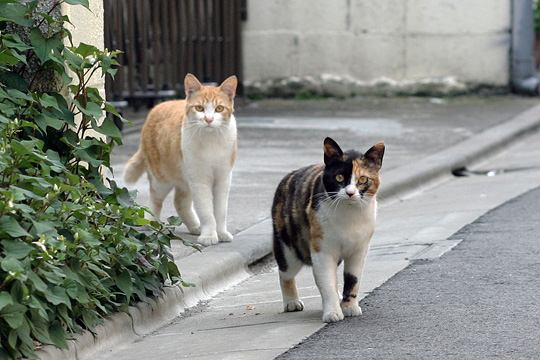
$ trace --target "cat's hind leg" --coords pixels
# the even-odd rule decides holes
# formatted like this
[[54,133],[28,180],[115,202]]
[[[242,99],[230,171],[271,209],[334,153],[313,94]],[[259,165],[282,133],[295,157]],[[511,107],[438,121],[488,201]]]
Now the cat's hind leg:
[[291,249],[279,242],[274,242],[274,254],[278,263],[280,285],[282,294],[284,310],[286,312],[302,311],[304,309],[304,305],[299,296],[295,278],[304,264],[299,260]]
[[149,173],[148,175],[149,185],[150,205],[154,218],[159,221],[163,203],[166,197],[173,187],[171,184],[165,182],[161,182]]
[[191,234],[196,235],[200,235],[200,221],[193,208],[193,204],[189,186],[175,186],[174,205],[177,212],[182,221],[186,226]]

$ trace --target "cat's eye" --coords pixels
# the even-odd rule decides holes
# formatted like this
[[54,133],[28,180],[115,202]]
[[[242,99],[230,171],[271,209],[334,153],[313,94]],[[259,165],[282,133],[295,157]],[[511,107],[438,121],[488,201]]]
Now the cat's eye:
[[344,176],[340,174],[337,174],[335,178],[337,182],[343,182],[344,180]]
[[221,112],[225,109],[224,108],[222,105],[218,105],[215,109],[215,113],[216,112],[220,113]]
[[200,105],[196,106],[195,105],[195,110],[199,112],[203,112],[204,111],[204,107]]
[[360,176],[358,180],[358,184],[364,184],[368,182],[368,178],[365,176]]

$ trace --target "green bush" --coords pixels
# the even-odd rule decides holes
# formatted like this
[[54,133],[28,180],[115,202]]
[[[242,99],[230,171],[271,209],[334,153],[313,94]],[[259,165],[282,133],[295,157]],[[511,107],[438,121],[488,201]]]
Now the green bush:
[[[54,13],[61,1],[57,1],[47,13],[39,13],[37,1],[0,0],[0,358],[35,358],[35,349],[46,343],[66,348],[66,340],[75,332],[95,327],[109,313],[126,310],[128,305],[160,293],[164,284],[181,281],[179,272],[168,250],[178,219],[171,219],[168,225],[145,219],[146,209],[134,204],[130,193],[102,175],[110,166],[109,159],[112,147],[121,142],[120,132],[109,117],[102,120],[106,112],[119,116],[111,105],[104,100],[96,88],[87,85],[91,75],[112,76],[115,72],[117,52],[102,51],[91,45],[83,44],[73,45],[69,31],[63,25],[69,18]],[[43,90],[44,79],[60,86],[55,90]],[[71,5],[81,4],[88,8],[88,0],[64,0]],[[98,132],[102,137],[91,136],[91,132]]]

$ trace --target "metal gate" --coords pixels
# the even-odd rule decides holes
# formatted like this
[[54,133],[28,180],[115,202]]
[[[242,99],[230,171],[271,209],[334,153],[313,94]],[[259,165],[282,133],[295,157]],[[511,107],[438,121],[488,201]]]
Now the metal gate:
[[105,44],[108,49],[117,49],[124,52],[118,57],[121,66],[114,79],[106,82],[107,98],[111,101],[121,101],[126,100],[132,104],[158,99],[183,95],[183,79],[186,73],[191,72],[204,82],[215,82],[220,81],[231,75],[241,76],[241,21],[246,15],[245,0],[104,0],[105,31]]

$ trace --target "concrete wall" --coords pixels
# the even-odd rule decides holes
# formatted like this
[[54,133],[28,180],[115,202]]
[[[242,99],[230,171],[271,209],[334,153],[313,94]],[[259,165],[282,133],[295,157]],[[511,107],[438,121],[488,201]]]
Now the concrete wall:
[[[104,17],[103,0],[89,0],[90,10],[78,5],[77,6],[62,4],[62,13],[68,16],[73,26],[66,24],[73,36],[73,42],[76,47],[81,42],[93,45],[100,49],[104,49]],[[96,72],[89,83],[90,86],[99,88],[104,96],[104,78],[102,78],[100,72]]]
[[[90,10],[79,5],[75,6],[64,4],[62,6],[62,13],[68,16],[73,26],[65,24],[72,33],[73,43],[76,47],[80,42],[93,45],[100,49],[104,49],[104,15],[103,0],[89,0]],[[105,78],[101,76],[101,71],[96,71],[88,83],[89,86],[99,89],[100,95],[105,99]],[[94,131],[87,132],[88,135],[104,138],[105,136]],[[75,118],[76,125],[82,120],[80,115]]]
[[399,81],[414,81],[427,78],[453,76],[459,81],[500,86],[509,83],[509,61],[511,14],[510,10],[511,0],[248,0],[248,19],[243,28],[243,55],[244,79],[248,82],[294,76],[317,76],[324,73],[353,77],[358,80],[369,81],[384,77]]

